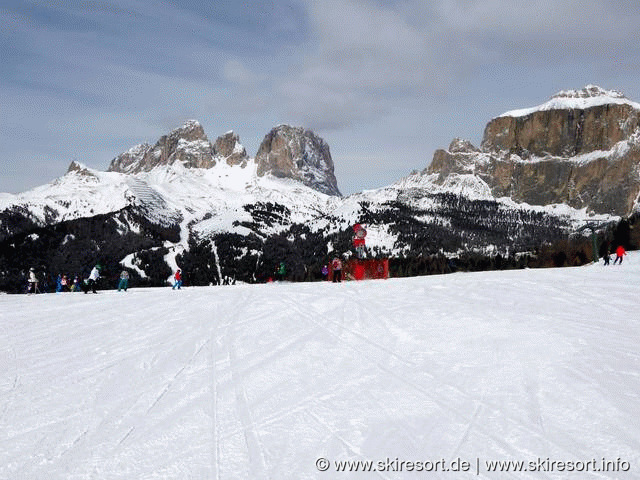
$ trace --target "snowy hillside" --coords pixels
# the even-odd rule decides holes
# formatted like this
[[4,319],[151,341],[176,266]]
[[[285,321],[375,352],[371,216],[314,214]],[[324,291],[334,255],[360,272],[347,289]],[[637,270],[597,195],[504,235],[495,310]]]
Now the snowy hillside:
[[[211,216],[219,212],[236,211],[243,205],[260,201],[275,201],[299,204],[300,208],[316,209],[327,201],[327,196],[291,180],[255,176],[255,164],[251,163],[246,167],[228,165],[222,162],[211,168],[187,168],[180,163],[158,166],[150,171],[133,174],[100,171],[83,166],[81,171],[72,171],[48,184],[17,195],[4,195],[0,200],[0,210],[20,206],[27,208],[40,223],[45,224],[117,211],[129,205],[144,207],[151,216],[160,218],[171,212],[190,220],[199,220],[207,214]],[[219,225],[208,225],[211,229],[227,227],[228,218],[221,218]]]
[[[472,478],[633,479],[640,467],[639,324],[640,255],[631,254],[621,266],[487,272],[341,284],[281,284],[183,289],[131,289],[126,293],[26,295],[0,295],[0,479],[130,479],[134,478],[213,479]],[[490,473],[490,461],[523,462],[529,473]],[[339,462],[374,462],[375,473],[337,472]],[[398,471],[401,462],[415,462],[431,473]],[[441,472],[443,467],[469,470],[465,473]],[[365,463],[354,463],[343,468],[368,468]]]

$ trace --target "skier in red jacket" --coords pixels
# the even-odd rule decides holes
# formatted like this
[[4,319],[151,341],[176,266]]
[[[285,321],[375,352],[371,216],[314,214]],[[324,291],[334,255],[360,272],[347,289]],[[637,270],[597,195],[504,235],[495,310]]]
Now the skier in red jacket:
[[626,255],[626,252],[623,246],[621,245],[619,245],[616,250],[616,258],[614,262],[614,266],[618,261],[619,259],[621,265],[623,258],[624,255]]
[[342,280],[342,268],[343,266],[341,260],[337,257],[333,259],[332,263],[333,277],[333,281],[334,283],[343,281]]
[[174,278],[175,282],[172,288],[173,289],[180,289],[182,284],[182,281],[181,270],[179,269],[178,268],[174,276]]

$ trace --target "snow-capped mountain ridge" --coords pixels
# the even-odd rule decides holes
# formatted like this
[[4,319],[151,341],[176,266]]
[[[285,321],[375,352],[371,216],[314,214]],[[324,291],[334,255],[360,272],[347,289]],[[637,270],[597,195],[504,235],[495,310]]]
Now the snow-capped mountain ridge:
[[161,137],[153,147],[147,143],[137,145],[113,159],[107,171],[123,173],[137,173],[151,170],[160,165],[166,165],[181,162],[190,167],[203,168],[211,168],[216,162],[214,156],[213,147],[206,135],[203,128],[199,122],[194,120],[189,120],[179,127],[173,130],[168,134]]
[[[65,266],[78,250],[87,258],[103,258],[106,263],[129,266],[153,285],[162,284],[171,272],[160,270],[186,264],[200,284],[220,282],[223,275],[253,282],[271,274],[272,263],[286,257],[296,279],[309,278],[327,255],[349,253],[352,224],[364,223],[369,231],[368,246],[375,255],[398,256],[456,255],[471,251],[506,255],[534,250],[541,244],[565,239],[570,232],[588,222],[607,224],[632,207],[627,200],[638,201],[634,181],[615,185],[616,174],[637,167],[634,159],[638,148],[634,108],[591,109],[582,119],[565,110],[548,110],[552,124],[565,134],[556,139],[545,130],[527,140],[516,123],[530,120],[524,117],[502,117],[486,135],[481,149],[461,139],[454,140],[447,151],[437,151],[429,170],[404,177],[390,186],[340,197],[328,144],[316,134],[303,128],[280,125],[266,135],[255,158],[249,157],[233,130],[210,142],[200,122],[190,121],[160,138],[154,145],[142,143],[115,157],[108,172],[91,169],[75,161],[58,180],[21,194],[0,196],[0,242],[13,260],[30,251],[42,252],[42,263]],[[628,115],[625,122],[609,122],[620,127],[589,140],[590,125],[596,125],[602,115]],[[606,170],[609,189],[584,193],[580,167],[592,178]],[[559,166],[567,169],[565,189],[558,187]],[[578,93],[564,93],[562,98],[585,99]],[[595,92],[589,98],[615,97]],[[598,210],[583,200],[597,200]],[[566,122],[576,128],[566,134]],[[539,183],[541,172],[550,182]],[[581,161],[567,166],[569,157]],[[601,157],[597,152],[614,152]],[[569,147],[570,155],[560,155]]]
[[550,100],[540,105],[533,107],[513,110],[503,113],[498,117],[523,117],[537,112],[553,110],[580,109],[586,109],[606,105],[627,105],[640,112],[640,103],[634,102],[625,97],[624,94],[616,90],[607,90],[598,86],[592,85],[588,85],[579,90],[563,90],[553,95]]
[[250,158],[236,133],[229,131],[218,137],[214,143],[209,141],[200,123],[192,119],[159,139],[154,146],[144,143],[135,146],[113,159],[107,171],[131,174],[150,171],[159,166],[180,163],[189,168],[211,168],[220,163],[245,167],[251,162],[256,162],[258,176],[270,175],[282,178],[291,178],[322,192],[332,195],[340,195],[334,173],[334,167],[327,143],[311,131],[283,124],[275,128],[265,136],[254,159]]

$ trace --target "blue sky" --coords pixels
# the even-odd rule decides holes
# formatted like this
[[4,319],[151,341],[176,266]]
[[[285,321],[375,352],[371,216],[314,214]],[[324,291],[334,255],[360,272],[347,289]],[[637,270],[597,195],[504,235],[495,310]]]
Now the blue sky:
[[479,145],[487,121],[505,111],[541,104],[558,91],[593,84],[620,91],[640,102],[640,50],[638,39],[640,7],[627,1],[469,0],[277,0],[251,3],[234,0],[161,2],[144,0],[38,2],[6,0],[0,6],[0,191],[16,193],[47,182],[63,174],[72,159],[105,170],[113,157],[136,144],[155,141],[190,118],[199,120],[210,139],[234,129],[252,157],[269,129],[283,122],[312,129],[329,143],[341,192],[348,193],[386,185],[429,163],[436,148],[446,148],[454,137],[466,138]]

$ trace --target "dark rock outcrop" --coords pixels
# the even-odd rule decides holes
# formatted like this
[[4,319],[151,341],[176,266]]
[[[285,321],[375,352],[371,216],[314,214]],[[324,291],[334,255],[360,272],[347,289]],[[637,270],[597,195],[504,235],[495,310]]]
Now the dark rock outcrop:
[[85,166],[76,161],[72,161],[67,170],[67,173],[75,173],[75,174],[87,177],[91,177],[95,178],[95,175]]
[[240,143],[239,135],[231,131],[223,135],[218,137],[213,147],[214,156],[220,157],[230,165],[238,165],[245,167],[248,160],[248,156],[244,147]]
[[334,171],[334,166],[327,142],[310,131],[302,128],[285,125],[281,125],[268,132],[261,144],[255,159],[257,164],[257,174],[261,176],[268,174],[281,178],[290,178],[298,181],[325,194],[340,196]]

